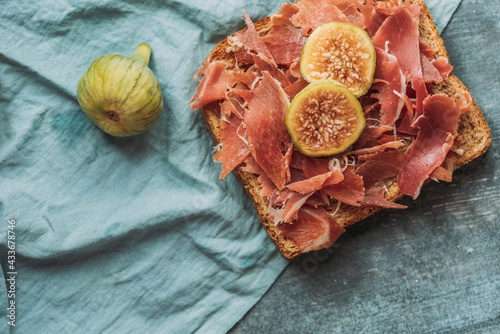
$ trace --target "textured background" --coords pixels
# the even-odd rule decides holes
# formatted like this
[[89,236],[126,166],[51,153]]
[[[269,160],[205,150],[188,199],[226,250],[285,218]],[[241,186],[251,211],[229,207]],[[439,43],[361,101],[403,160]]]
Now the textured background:
[[291,262],[269,291],[249,313],[232,329],[231,333],[421,333],[500,333],[500,170],[498,166],[500,128],[500,2],[496,0],[482,1],[464,0],[442,35],[457,75],[471,91],[489,123],[493,137],[493,144],[487,155],[455,172],[453,184],[433,183],[425,188],[417,201],[406,199],[407,210],[382,212],[353,227],[329,250],[305,255]]

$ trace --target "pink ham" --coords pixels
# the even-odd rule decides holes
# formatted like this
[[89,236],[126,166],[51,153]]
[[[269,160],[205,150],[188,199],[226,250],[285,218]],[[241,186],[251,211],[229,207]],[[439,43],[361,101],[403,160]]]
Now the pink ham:
[[332,198],[346,204],[356,206],[360,206],[360,202],[365,198],[364,191],[365,190],[362,177],[355,173],[353,168],[350,165],[344,172],[344,180],[338,184],[332,185],[326,187],[320,190]]
[[399,209],[406,209],[407,206],[392,202],[385,199],[386,188],[378,186],[374,186],[366,191],[366,198],[362,201],[362,205],[367,206],[372,206],[384,208]]
[[375,185],[378,181],[383,181],[391,177],[397,176],[402,166],[407,158],[406,154],[396,151],[389,152],[381,152],[373,155],[363,156],[363,159],[367,160],[358,167],[356,171],[363,179],[365,188],[368,189]]
[[453,145],[454,140],[457,135],[458,122],[461,111],[460,104],[453,98],[443,95],[434,95],[427,98],[424,102],[423,115],[418,118],[414,125],[420,129],[417,137],[410,150],[408,159],[402,167],[398,175],[398,186],[402,192],[415,198],[419,195],[421,187],[435,169],[442,164],[446,157],[448,152]]
[[347,154],[352,155],[356,155],[369,154],[381,152],[385,151],[387,149],[396,149],[400,147],[405,144],[400,140],[395,140],[393,141],[387,142],[382,144],[370,147],[360,149],[352,151]]
[[423,54],[431,61],[435,59],[434,56],[435,50],[431,47],[424,43],[420,42],[419,43],[419,49],[422,54]]
[[380,124],[383,125],[392,126],[399,117],[404,104],[404,99],[403,97],[406,92],[406,79],[399,65],[397,58],[387,53],[383,49],[376,47],[376,60],[377,64],[374,77],[374,83],[371,87],[379,92],[379,99],[381,107],[380,114]]
[[431,62],[434,67],[439,71],[443,79],[443,80],[447,80],[448,78],[451,74],[453,70],[453,66],[449,64],[449,60],[443,57],[439,57]]
[[443,82],[443,78],[440,72],[426,56],[422,53],[420,54],[421,60],[421,64],[422,68],[423,78],[426,83],[432,82],[435,83],[439,83]]
[[387,18],[374,36],[373,41],[375,46],[382,49],[388,48],[388,51],[396,57],[407,80],[411,81],[413,89],[416,91],[417,104],[417,118],[421,113],[423,100],[429,95],[423,79],[422,68],[420,58],[419,29],[419,22],[420,8],[419,4],[409,5],[404,6],[399,6],[395,7],[394,13]]
[[247,29],[245,31],[237,33],[235,36],[229,38],[229,43],[234,46],[241,47],[249,53],[255,53],[266,62],[271,64],[276,65],[276,63],[270,51],[267,47],[265,43],[261,38],[247,12],[244,10],[245,21],[247,25]]
[[191,109],[194,110],[214,101],[221,100],[225,98],[228,88],[236,84],[235,74],[235,70],[227,70],[227,66],[226,62],[220,61],[214,61],[206,65],[204,69],[197,73],[199,75],[204,74],[196,90],[195,95],[190,101]]
[[358,10],[361,5],[360,0],[324,0],[328,3],[334,5],[341,10],[348,19],[348,22],[361,28],[364,29],[366,28],[366,24],[364,15]]
[[265,61],[259,57],[257,56],[253,56],[256,70],[258,71],[260,76],[262,76],[263,72],[267,72],[275,79],[279,81],[283,88],[284,88],[288,87],[291,83],[288,77],[276,66]]
[[438,166],[431,174],[429,177],[433,179],[439,180],[447,182],[451,182],[452,180],[452,173],[447,169],[442,166]]
[[[306,176],[305,180],[298,181],[287,185],[287,188],[296,192],[303,194],[307,194],[321,189],[326,186],[336,184],[344,180],[344,175],[340,169],[334,169],[325,171],[313,176]],[[306,173],[303,174],[307,175]]]
[[331,217],[325,209],[321,207],[314,208],[314,207],[305,206],[298,211],[298,220],[291,224],[284,224],[279,227],[280,234],[293,241],[299,248],[302,252],[306,252],[326,248],[331,246],[345,230],[335,219]]
[[300,79],[295,82],[284,89],[285,92],[288,96],[290,100],[290,101],[301,91],[306,87],[309,83],[301,77]]
[[279,12],[271,16],[271,25],[269,31],[262,39],[270,51],[276,62],[281,65],[291,65],[292,63],[300,61],[301,54],[306,41],[306,37],[302,33],[301,29],[296,27],[291,23],[290,18],[299,11],[292,3],[285,3],[281,8]]
[[219,178],[223,179],[235,168],[240,164],[249,156],[250,152],[246,144],[242,138],[242,134],[238,133],[246,131],[242,126],[242,120],[235,115],[231,115],[228,119],[228,121],[221,121],[222,132],[220,140],[222,147],[214,156],[214,160],[222,163],[222,171],[220,174]]
[[293,15],[290,20],[294,26],[302,28],[303,36],[309,36],[314,29],[324,24],[335,21],[336,22],[342,22],[346,23],[350,21],[347,17],[337,6],[330,4],[328,0],[302,0],[295,5],[298,9],[298,13]]
[[367,3],[365,4],[360,4],[359,9],[361,13],[364,17],[367,33],[372,37],[373,37],[383,23],[387,17],[387,15],[377,10],[375,5],[371,3]]
[[250,154],[244,161],[244,166],[240,167],[242,171],[250,173],[257,174],[258,176],[258,180],[260,184],[261,188],[260,195],[265,197],[269,197],[273,195],[277,188],[271,180],[265,173],[255,160]]
[[243,90],[234,90],[233,92],[241,96],[248,103],[248,110],[244,116],[244,125],[247,131],[248,143],[249,148],[252,155],[264,171],[279,189],[283,189],[290,180],[290,175],[289,164],[291,157],[291,152],[293,145],[285,125],[285,120],[289,105],[289,101],[279,82],[271,77],[269,73],[265,72],[262,81],[256,89],[251,91]]
[[393,131],[393,127],[391,126],[377,126],[367,125],[360,136],[358,140],[354,145],[354,149],[360,149],[366,146],[372,146],[370,145],[379,138],[385,133],[389,131]]

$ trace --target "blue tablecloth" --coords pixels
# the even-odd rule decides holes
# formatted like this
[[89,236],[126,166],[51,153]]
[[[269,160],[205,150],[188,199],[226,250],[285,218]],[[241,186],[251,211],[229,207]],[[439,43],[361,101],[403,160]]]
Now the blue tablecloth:
[[[191,112],[188,103],[196,87],[191,78],[216,43],[244,26],[242,7],[256,20],[277,11],[282,2],[260,0],[216,1],[183,0],[171,1],[72,1],[42,1],[9,1],[0,7],[0,214],[2,268],[6,279],[15,270],[14,296],[8,299],[5,286],[0,284],[0,330],[21,333],[222,333],[231,328],[263,295],[287,264],[261,227],[249,200],[233,175],[219,182],[220,165],[212,161],[212,143],[198,112]],[[160,81],[164,99],[163,115],[150,132],[131,138],[114,138],[103,133],[82,113],[76,98],[76,84],[93,59],[105,54],[131,55],[138,43],[146,42],[154,49],[150,65]],[[427,1],[442,31],[459,1]],[[12,219],[16,256],[14,264],[7,261],[7,232]],[[15,327],[8,325],[8,301],[15,301]]]

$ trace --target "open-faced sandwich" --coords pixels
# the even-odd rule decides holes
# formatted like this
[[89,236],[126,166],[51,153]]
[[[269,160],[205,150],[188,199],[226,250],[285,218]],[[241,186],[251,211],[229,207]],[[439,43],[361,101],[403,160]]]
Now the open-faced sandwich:
[[405,194],[417,198],[423,184],[431,180],[451,181],[453,170],[482,155],[492,143],[487,123],[468,90],[453,74],[447,53],[430,14],[423,1],[325,0],[300,0],[295,3],[284,3],[279,12],[254,24],[248,14],[244,12],[247,28],[221,41],[208,56],[197,75],[203,75],[191,104],[192,109],[200,109],[217,149],[214,160],[222,163],[221,179],[233,171],[244,186],[265,229],[285,257],[293,258],[303,253],[328,247],[351,225],[384,208],[402,209],[406,207],[395,202]]

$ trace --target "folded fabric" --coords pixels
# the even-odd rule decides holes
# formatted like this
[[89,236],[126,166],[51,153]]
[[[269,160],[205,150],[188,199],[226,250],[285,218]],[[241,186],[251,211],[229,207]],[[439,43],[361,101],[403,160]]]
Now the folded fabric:
[[[220,165],[212,161],[213,146],[199,113],[190,111],[188,102],[196,87],[192,77],[216,42],[244,27],[243,8],[256,20],[277,11],[282,2],[240,0],[236,1],[127,1],[113,0],[59,1],[52,0],[41,2],[18,1],[6,3],[0,7],[0,144],[0,220],[2,256],[6,258],[8,220],[15,220],[16,273],[16,333],[190,333],[220,333],[229,330],[264,294],[287,264],[261,227],[251,204],[238,181],[231,175],[224,181],[218,181]],[[163,115],[148,133],[128,138],[115,138],[103,133],[82,112],[76,98],[76,84],[94,58],[107,54],[132,55],[138,43],[147,42],[153,50],[150,66],[159,79],[164,99]],[[427,1],[442,30],[453,11],[448,2]],[[4,286],[0,292],[0,329],[7,331],[8,297]],[[5,278],[10,270],[3,260],[2,265]]]

